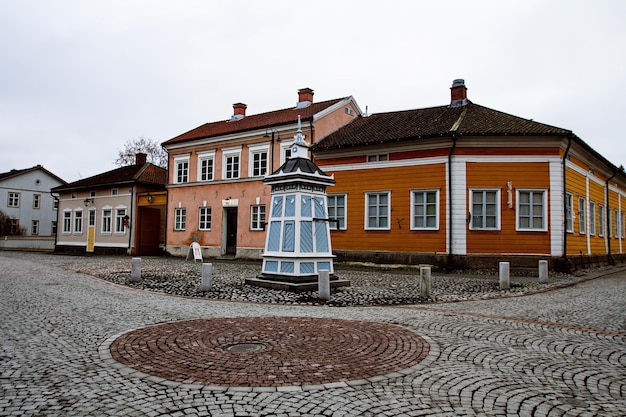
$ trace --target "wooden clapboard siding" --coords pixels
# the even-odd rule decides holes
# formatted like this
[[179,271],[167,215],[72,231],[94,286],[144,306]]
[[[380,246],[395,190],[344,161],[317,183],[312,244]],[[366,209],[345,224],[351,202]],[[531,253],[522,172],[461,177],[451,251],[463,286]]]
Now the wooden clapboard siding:
[[[414,252],[442,252],[446,250],[445,245],[446,228],[445,219],[446,198],[445,179],[445,164],[439,164],[340,171],[334,172],[330,171],[326,172],[335,175],[336,185],[328,190],[332,194],[345,193],[347,197],[347,230],[332,232],[333,249],[343,250],[358,250]],[[439,190],[439,231],[421,231],[411,230],[410,207],[410,196],[411,190],[434,189]],[[389,191],[391,205],[390,230],[365,230],[365,192]]]
[[588,254],[587,243],[587,239],[586,235],[579,232],[580,229],[581,217],[579,213],[579,197],[586,197],[586,175],[581,172],[582,168],[572,163],[567,165],[566,172],[566,180],[567,192],[572,193],[572,210],[574,218],[573,221],[573,231],[568,233],[567,254]]
[[[516,189],[549,189],[549,162],[467,162],[467,204],[469,208],[469,190],[477,188],[494,189],[500,189],[500,211],[501,229],[496,231],[485,231],[467,230],[467,254],[490,254],[499,253],[522,254],[550,254],[550,241],[547,232],[534,232],[516,231]],[[512,182],[512,198],[513,206],[509,209],[508,202],[508,182]],[[547,221],[549,226],[549,207],[547,207]],[[549,206],[549,197],[546,202]]]

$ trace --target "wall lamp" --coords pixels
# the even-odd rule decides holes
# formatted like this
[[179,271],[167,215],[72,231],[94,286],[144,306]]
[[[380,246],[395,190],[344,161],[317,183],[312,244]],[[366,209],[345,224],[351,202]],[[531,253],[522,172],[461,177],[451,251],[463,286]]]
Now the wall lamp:
[[153,195],[150,194],[150,192],[148,192],[146,197],[149,204],[150,203],[151,203],[153,199]]
[[83,202],[85,206],[86,207],[90,205],[88,204],[93,204],[94,202],[94,198],[86,198]]

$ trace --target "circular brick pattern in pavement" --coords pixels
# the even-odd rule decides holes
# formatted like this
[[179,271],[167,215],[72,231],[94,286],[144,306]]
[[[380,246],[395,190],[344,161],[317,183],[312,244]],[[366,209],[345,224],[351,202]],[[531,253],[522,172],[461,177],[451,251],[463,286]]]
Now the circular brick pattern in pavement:
[[321,385],[336,382],[360,380],[392,373],[414,366],[428,356],[429,344],[416,333],[399,326],[373,322],[320,318],[276,317],[243,317],[233,318],[199,319],[161,324],[126,332],[110,344],[111,355],[117,361],[142,373],[186,384],[229,386],[266,387]]

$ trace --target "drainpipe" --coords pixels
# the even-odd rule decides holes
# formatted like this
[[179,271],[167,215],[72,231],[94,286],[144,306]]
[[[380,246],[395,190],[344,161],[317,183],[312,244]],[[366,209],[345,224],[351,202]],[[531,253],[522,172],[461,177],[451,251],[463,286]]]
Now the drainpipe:
[[[562,257],[563,261],[563,266],[570,270],[571,270],[571,263],[567,257],[567,229],[566,225],[567,217],[567,195],[566,188],[567,184],[566,179],[566,162],[571,148],[572,140],[571,135],[568,139],[568,145],[563,156],[562,169],[563,191],[563,200],[564,204],[563,209],[564,220],[563,239],[563,253]],[[573,206],[569,209],[573,211]]]
[[449,152],[448,157],[448,215],[450,220],[448,226],[448,241],[449,239],[448,248],[448,266],[451,263],[453,254],[452,253],[452,241],[453,237],[452,228],[453,221],[452,210],[452,157],[457,143],[457,139],[456,135],[453,131],[451,137],[452,141],[452,145]]
[[605,185],[606,210],[606,217],[605,215],[606,227],[607,245],[608,265],[615,265],[615,260],[612,255],[611,250],[611,223],[610,219],[611,215],[609,193],[609,183],[616,175],[616,171],[614,171],[612,176],[607,179]]

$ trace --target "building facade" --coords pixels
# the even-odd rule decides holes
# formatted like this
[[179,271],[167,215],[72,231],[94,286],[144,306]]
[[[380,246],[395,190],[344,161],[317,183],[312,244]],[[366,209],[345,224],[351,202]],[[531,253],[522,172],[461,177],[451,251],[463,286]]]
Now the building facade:
[[16,169],[0,174],[0,209],[3,219],[1,236],[50,237],[56,235],[58,202],[56,195],[51,192],[52,188],[65,184],[66,182],[40,165],[25,169]]
[[74,182],[57,187],[52,190],[60,195],[56,251],[61,252],[101,253],[139,255],[158,255],[162,253],[165,242],[165,207],[166,199],[165,184],[168,170],[146,162],[146,154],[137,154],[136,163]]
[[566,269],[569,263],[611,262],[624,257],[624,206],[626,202],[626,175],[570,131],[514,116],[472,103],[467,97],[467,90],[463,80],[454,80],[449,105],[422,109],[377,114],[358,118],[348,125],[328,135],[313,146],[314,161],[322,170],[335,176],[336,184],[329,196],[329,216],[337,219],[337,226],[332,234],[334,252],[342,259],[411,263],[429,262],[454,267],[493,267],[495,260],[505,257],[519,264],[536,265],[536,259],[551,259],[554,266]]
[[298,101],[294,107],[252,115],[246,115],[247,106],[242,103],[233,104],[233,114],[230,119],[202,125],[167,141],[162,144],[169,154],[169,166],[167,206],[167,253],[178,256],[187,256],[191,243],[196,242],[200,244],[204,257],[230,256],[248,258],[260,258],[265,244],[267,211],[270,203],[271,188],[263,182],[265,176],[275,171],[289,158],[300,116],[302,130],[307,142],[311,144],[352,121],[362,114],[352,96],[315,103],[313,99],[314,91],[306,87],[298,91]]

